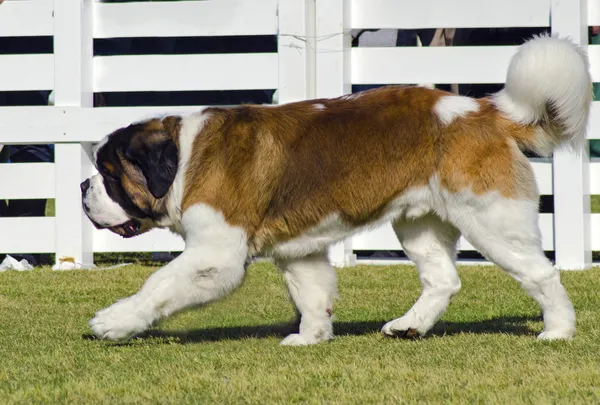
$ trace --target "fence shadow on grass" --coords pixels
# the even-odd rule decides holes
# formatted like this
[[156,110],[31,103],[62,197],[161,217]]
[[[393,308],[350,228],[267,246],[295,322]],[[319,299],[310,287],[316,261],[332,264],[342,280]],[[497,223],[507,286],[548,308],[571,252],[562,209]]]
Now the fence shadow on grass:
[[[157,329],[148,331],[137,337],[142,339],[155,338],[166,339],[170,343],[188,344],[224,340],[236,340],[252,338],[260,338],[273,337],[282,338],[291,333],[297,332],[297,323],[288,323],[250,326],[207,328],[191,330],[163,330]],[[438,322],[425,338],[433,336],[449,336],[463,333],[480,334],[495,334],[499,333],[522,336],[534,336],[539,332],[530,328],[527,323],[533,321],[542,321],[540,316],[510,316],[508,317],[499,317],[481,321],[453,322]],[[381,321],[373,321],[355,322],[334,322],[334,330],[337,336],[356,336],[374,333],[378,333],[385,322]]]

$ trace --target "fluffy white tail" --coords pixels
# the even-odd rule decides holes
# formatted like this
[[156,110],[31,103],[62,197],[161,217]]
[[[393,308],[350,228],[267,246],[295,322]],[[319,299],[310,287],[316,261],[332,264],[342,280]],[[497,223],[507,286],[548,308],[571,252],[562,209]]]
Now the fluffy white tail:
[[512,59],[508,71],[505,88],[493,96],[498,109],[513,121],[525,125],[534,125],[539,128],[530,143],[523,146],[543,156],[549,156],[555,148],[564,145],[579,149],[585,140],[585,134],[592,97],[592,84],[590,76],[587,56],[581,49],[569,41],[548,36],[538,36],[522,45]]

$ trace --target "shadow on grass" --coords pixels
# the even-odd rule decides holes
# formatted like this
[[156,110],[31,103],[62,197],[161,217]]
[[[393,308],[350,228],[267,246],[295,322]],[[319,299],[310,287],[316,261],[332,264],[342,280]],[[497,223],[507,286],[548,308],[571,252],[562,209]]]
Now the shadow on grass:
[[[181,331],[175,330],[162,330],[158,329],[147,331],[137,337],[141,339],[157,338],[164,339],[169,343],[187,344],[225,340],[237,340],[241,339],[275,337],[282,338],[291,333],[296,333],[298,329],[297,324],[291,323],[249,326],[211,328]],[[538,332],[529,328],[526,324],[532,321],[542,321],[540,316],[512,316],[510,317],[498,317],[483,321],[465,322],[438,322],[425,338],[432,336],[449,336],[463,333],[480,334],[493,334],[500,333],[521,336],[535,336]],[[337,336],[357,336],[374,333],[378,333],[385,322],[381,321],[366,321],[364,322],[334,322],[334,330]],[[92,335],[84,335],[84,339],[93,339]]]

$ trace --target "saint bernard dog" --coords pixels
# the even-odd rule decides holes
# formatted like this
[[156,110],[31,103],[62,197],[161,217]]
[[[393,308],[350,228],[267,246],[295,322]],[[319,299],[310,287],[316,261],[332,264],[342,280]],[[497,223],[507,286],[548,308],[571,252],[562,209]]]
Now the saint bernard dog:
[[364,229],[390,221],[407,255],[417,266],[423,292],[408,313],[383,325],[383,335],[412,337],[426,334],[443,314],[452,296],[462,287],[455,265],[456,244],[461,234],[486,257],[512,275],[542,308],[544,327],[539,339],[570,339],[575,333],[575,312],[557,271],[543,253],[538,222],[538,192],[533,171],[524,150],[548,157],[559,146],[582,148],[593,91],[586,56],[582,50],[565,40],[542,35],[522,45],[511,61],[504,90],[483,99],[474,99],[427,88],[390,86],[337,98],[296,102],[278,106],[245,105],[231,108],[208,108],[188,116],[169,116],[136,123],[107,135],[94,152],[98,173],[81,184],[83,210],[96,226],[129,238],[158,227],[167,228],[183,237],[187,246],[181,255],[153,274],[137,293],[97,313],[89,325],[98,339],[121,340],[132,338],[166,316],[222,298],[242,283],[247,262],[256,255],[272,257],[281,270],[291,296],[301,317],[299,331],[281,341],[286,345],[309,345],[333,339],[332,315],[337,276],[326,255],[328,246]]

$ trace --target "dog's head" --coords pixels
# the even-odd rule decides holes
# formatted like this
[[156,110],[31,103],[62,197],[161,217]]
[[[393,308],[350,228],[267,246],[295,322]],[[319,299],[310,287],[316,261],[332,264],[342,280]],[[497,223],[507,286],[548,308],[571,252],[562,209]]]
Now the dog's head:
[[159,221],[167,215],[167,200],[177,172],[179,158],[178,139],[180,121],[179,117],[168,117],[162,120],[154,119],[122,128],[109,135],[100,143],[95,152],[95,163],[98,173],[81,184],[83,210],[98,229],[107,229],[126,238],[141,234],[156,226]]

